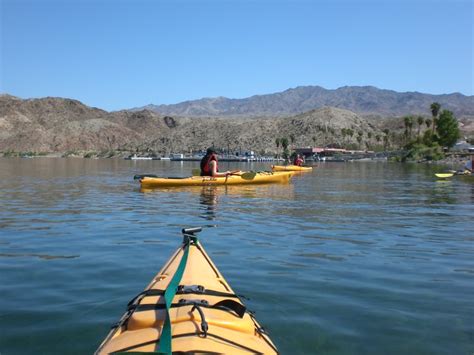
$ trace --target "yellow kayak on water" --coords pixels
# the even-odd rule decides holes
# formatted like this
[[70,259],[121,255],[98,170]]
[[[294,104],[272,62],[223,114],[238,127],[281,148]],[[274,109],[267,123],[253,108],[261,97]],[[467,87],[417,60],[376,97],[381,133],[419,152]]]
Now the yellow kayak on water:
[[148,176],[135,176],[135,179],[139,180],[142,188],[164,187],[189,186],[227,185],[261,184],[268,183],[288,183],[291,177],[291,172],[284,173],[264,172],[240,172],[224,177],[194,176],[183,178]]
[[312,171],[313,168],[311,167],[306,167],[294,165],[288,165],[284,166],[278,165],[272,165],[272,171],[276,172],[291,171]]
[[104,354],[128,352],[183,353],[230,354],[246,354],[250,353],[277,354],[278,352],[265,330],[261,327],[252,314],[248,312],[240,297],[234,292],[207,254],[195,235],[201,228],[183,229],[183,243],[146,288],[129,302],[127,310],[94,354]]

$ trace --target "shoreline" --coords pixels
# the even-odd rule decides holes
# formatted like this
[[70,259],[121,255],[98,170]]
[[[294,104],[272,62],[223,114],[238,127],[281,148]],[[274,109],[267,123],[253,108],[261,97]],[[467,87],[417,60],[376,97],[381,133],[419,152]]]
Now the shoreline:
[[[0,158],[23,158],[27,159],[36,158],[69,158],[92,159],[122,159],[136,161],[129,158],[133,155],[136,155],[136,152],[124,151],[104,151],[100,152],[94,151],[55,152],[42,153],[28,152],[17,152],[7,151],[5,152],[0,152]],[[445,166],[451,170],[463,170],[467,161],[471,160],[472,153],[466,152],[458,152],[454,153],[450,152],[443,159],[437,160],[414,160],[406,161],[406,163],[414,163],[421,164]],[[223,161],[255,162],[274,161],[278,161],[282,159],[267,157],[242,158],[232,159],[224,157],[219,160]],[[326,159],[327,162],[341,162],[374,161],[381,162],[379,161],[393,162],[393,159],[381,159],[365,157],[353,157],[355,158],[339,160]],[[147,156],[148,159],[136,159],[137,160],[161,160],[182,162],[183,161],[198,161],[199,159],[192,157],[184,157],[180,159],[170,159],[169,157]]]

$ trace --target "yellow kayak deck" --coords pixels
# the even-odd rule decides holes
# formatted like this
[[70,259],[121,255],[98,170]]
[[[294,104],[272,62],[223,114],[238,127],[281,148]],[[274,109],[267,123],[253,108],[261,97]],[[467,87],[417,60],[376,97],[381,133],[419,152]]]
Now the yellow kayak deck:
[[284,166],[278,165],[272,165],[272,171],[276,172],[291,171],[312,171],[313,168],[311,167],[305,167],[293,165],[288,165]]
[[250,172],[244,172],[226,177],[194,176],[183,178],[150,177],[144,177],[139,180],[142,188],[165,187],[188,186],[228,185],[264,184],[267,183],[288,183],[291,177],[291,172],[285,173],[263,172],[252,173]]
[[[169,311],[169,318],[171,325],[171,342],[172,352],[244,354],[253,353],[277,354],[277,349],[268,336],[229,285],[198,241],[186,243],[186,230],[183,230],[184,236],[183,244],[173,255],[144,291],[130,301],[127,312],[123,315],[117,326],[112,330],[98,349],[96,354],[107,354],[117,352],[150,352],[159,350],[166,313],[164,292],[179,269],[182,258],[188,248],[185,266],[177,291],[172,299]],[[207,324],[207,329],[203,326],[203,322]]]

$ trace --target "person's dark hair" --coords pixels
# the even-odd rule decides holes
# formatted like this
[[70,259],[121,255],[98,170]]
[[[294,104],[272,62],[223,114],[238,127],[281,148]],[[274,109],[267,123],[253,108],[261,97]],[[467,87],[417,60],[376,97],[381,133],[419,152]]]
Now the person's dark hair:
[[201,176],[204,176],[205,174],[206,167],[209,163],[211,160],[215,160],[217,159],[215,155],[213,158],[213,154],[217,154],[216,150],[212,147],[209,147],[206,152],[206,155],[201,159],[200,166],[201,172]]
[[214,154],[212,153],[216,154],[217,153],[214,147],[209,147],[206,152],[207,155]]

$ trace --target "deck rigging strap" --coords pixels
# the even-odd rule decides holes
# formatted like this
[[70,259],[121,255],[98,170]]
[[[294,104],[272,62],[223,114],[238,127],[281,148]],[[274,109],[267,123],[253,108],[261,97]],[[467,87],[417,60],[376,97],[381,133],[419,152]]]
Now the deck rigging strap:
[[[206,289],[202,286],[196,285],[191,286],[179,285],[176,294],[191,294],[206,295],[223,297],[244,299],[248,300],[249,298],[241,294],[237,295],[233,293],[211,290]],[[128,308],[131,308],[135,305],[143,300],[143,298],[150,296],[160,296],[164,295],[165,290],[155,289],[149,289],[139,293],[139,294],[129,301],[127,305]]]
[[172,354],[172,348],[171,344],[172,340],[171,327],[171,323],[169,313],[173,298],[175,297],[178,287],[184,272],[189,252],[190,244],[197,244],[197,237],[190,235],[184,235],[183,243],[184,253],[174,275],[165,291],[164,296],[166,307],[166,316],[160,339],[158,352],[162,354]]

